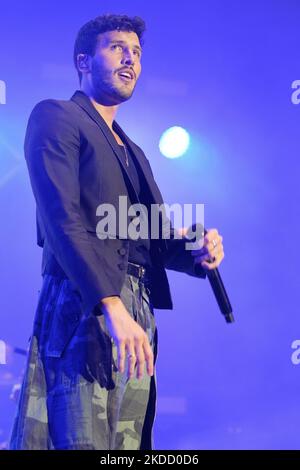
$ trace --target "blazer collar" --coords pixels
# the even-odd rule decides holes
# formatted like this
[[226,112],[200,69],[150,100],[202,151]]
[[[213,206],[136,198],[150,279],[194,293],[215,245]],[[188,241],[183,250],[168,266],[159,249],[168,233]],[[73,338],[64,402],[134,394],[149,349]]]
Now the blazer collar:
[[[139,200],[138,196],[135,191],[132,181],[127,172],[123,154],[110,129],[105,121],[96,109],[86,94],[80,90],[77,90],[70,99],[73,101],[85,111],[97,124],[110,145],[114,153],[117,157],[121,166],[127,175],[137,200]],[[116,121],[113,121],[113,127],[129,147],[135,156],[143,172],[154,202],[158,202],[161,203],[161,197],[155,182],[154,181],[149,168],[139,156],[133,147],[133,143],[118,124]]]

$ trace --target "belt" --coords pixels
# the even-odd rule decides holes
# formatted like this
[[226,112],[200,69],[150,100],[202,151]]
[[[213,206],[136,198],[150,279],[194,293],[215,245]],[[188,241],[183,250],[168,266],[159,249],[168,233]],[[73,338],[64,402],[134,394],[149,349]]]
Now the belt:
[[149,268],[147,268],[141,265],[128,262],[127,273],[137,278],[142,282],[146,284],[151,282],[151,278],[150,272]]
[[[151,276],[150,269],[138,264],[128,262],[127,273],[137,278],[142,282],[148,285],[151,283]],[[49,261],[44,268],[41,275],[47,274],[63,278],[68,278],[60,266],[52,256]]]

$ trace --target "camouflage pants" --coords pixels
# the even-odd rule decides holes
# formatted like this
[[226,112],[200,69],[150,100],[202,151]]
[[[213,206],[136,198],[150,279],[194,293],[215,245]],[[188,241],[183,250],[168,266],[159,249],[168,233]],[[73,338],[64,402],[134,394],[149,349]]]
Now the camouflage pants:
[[[127,376],[127,357],[124,374],[119,373],[117,369],[117,349],[107,329],[104,316],[98,317],[94,315],[81,316],[78,292],[73,287],[68,279],[63,279],[46,274],[44,278],[34,322],[26,368],[16,415],[11,436],[10,449],[92,449],[96,450],[127,449],[153,449],[152,428],[155,416],[156,394],[156,375],[149,377],[145,369],[142,380],[138,380],[135,376],[129,380]],[[121,297],[129,313],[147,333],[156,361],[157,351],[157,330],[147,287],[133,276],[126,274]]]

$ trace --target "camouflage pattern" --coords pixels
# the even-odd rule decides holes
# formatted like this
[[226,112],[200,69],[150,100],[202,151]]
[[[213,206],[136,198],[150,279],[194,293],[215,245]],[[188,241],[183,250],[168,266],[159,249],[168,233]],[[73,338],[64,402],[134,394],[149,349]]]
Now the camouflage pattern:
[[[34,450],[53,449],[135,450],[140,449],[152,450],[153,446],[152,428],[155,417],[156,393],[156,375],[150,377],[145,370],[142,380],[138,380],[135,375],[129,380],[127,376],[127,357],[124,374],[120,374],[117,369],[117,349],[107,329],[104,316],[97,317],[92,314],[85,316],[81,314],[79,294],[68,279],[45,275],[40,293],[29,350],[26,368],[10,442],[10,449]],[[156,361],[157,351],[157,332],[153,310],[149,297],[149,287],[127,273],[122,290],[121,297],[129,313],[147,333]]]

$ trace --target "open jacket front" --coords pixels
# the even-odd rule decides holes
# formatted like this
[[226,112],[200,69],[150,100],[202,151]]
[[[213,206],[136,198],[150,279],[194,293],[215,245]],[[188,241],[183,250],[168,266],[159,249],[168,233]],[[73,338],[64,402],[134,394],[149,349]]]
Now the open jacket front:
[[[80,293],[82,310],[87,313],[91,312],[103,297],[120,294],[127,268],[128,256],[128,240],[120,238],[109,238],[101,240],[97,237],[96,228],[99,217],[95,214],[99,204],[106,203],[112,204],[116,209],[118,219],[119,196],[130,196],[132,202],[140,202],[127,172],[122,153],[114,137],[106,123],[83,92],[77,90],[69,101],[47,100],[38,103],[30,116],[25,141],[25,156],[28,166],[31,182],[37,205],[37,222],[38,244],[44,247],[42,272],[59,273],[66,276]],[[194,261],[190,251],[185,250],[185,240],[171,239],[169,240],[154,240],[151,245],[151,252],[153,264],[153,283],[151,291],[151,300],[155,308],[172,309],[172,301],[165,268],[176,270],[198,277],[205,277],[204,270],[194,267]],[[163,204],[162,196],[154,179],[149,162],[142,150],[125,134],[115,120],[112,126],[130,148],[142,170],[151,195],[152,204]]]

